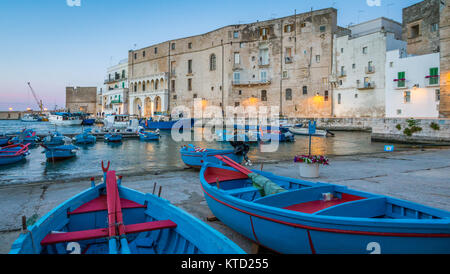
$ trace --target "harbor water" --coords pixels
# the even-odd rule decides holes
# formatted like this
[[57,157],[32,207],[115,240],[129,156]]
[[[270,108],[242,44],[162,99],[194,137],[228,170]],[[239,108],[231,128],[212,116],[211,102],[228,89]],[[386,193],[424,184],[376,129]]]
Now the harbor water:
[[[180,147],[190,143],[204,148],[225,149],[233,148],[227,143],[217,142],[176,142],[172,139],[170,131],[166,132],[162,131],[160,141],[143,142],[138,139],[126,139],[120,144],[109,144],[99,139],[96,144],[85,146],[80,146],[76,158],[59,162],[47,162],[43,148],[38,146],[30,150],[30,155],[22,162],[9,166],[0,167],[0,185],[23,184],[58,181],[63,182],[78,178],[85,178],[101,175],[100,164],[102,160],[110,161],[115,170],[122,175],[135,175],[165,172],[186,168],[180,157]],[[344,155],[383,152],[385,143],[371,142],[370,132],[335,132],[335,137],[312,137],[312,154],[319,155]],[[273,162],[285,160],[293,160],[295,155],[308,153],[309,138],[305,136],[295,136],[296,141],[292,143],[280,143],[277,151],[272,153],[262,153],[258,144],[252,144],[249,156],[252,162]],[[16,132],[26,128],[34,129],[40,136],[51,131],[55,131],[55,126],[47,122],[28,123],[19,121],[0,121],[0,133]],[[61,127],[56,128],[61,134],[76,134],[82,132],[82,126]],[[396,145],[395,150],[405,150],[410,147],[406,145]]]

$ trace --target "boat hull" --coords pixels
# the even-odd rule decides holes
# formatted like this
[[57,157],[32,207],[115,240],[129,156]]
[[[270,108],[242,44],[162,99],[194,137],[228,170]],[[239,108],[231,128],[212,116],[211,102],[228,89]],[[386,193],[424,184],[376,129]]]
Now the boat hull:
[[[170,220],[176,224],[176,228],[168,228],[146,232],[139,232],[126,235],[126,238],[121,240],[127,242],[129,249],[117,253],[146,254],[240,254],[244,253],[239,247],[217,231],[172,205],[167,201],[150,194],[144,194],[119,185],[118,190],[123,209],[123,223],[127,226],[147,222],[153,222],[161,220]],[[106,228],[106,221],[97,220],[108,220],[108,211],[104,208],[92,209],[92,203],[107,198],[100,196],[105,192],[106,184],[100,184],[85,191],[65,202],[40,219],[36,224],[28,228],[31,233],[23,234],[13,243],[9,254],[68,254],[75,250],[70,247],[76,246],[75,252],[86,254],[106,254],[111,253],[111,243],[106,237],[92,240],[81,240],[74,243],[59,243],[51,245],[42,245],[43,239],[53,231],[79,231]]]
[[0,157],[0,166],[13,164],[21,161],[25,159],[25,155],[18,155],[20,156],[8,157]]
[[77,149],[75,146],[69,146],[49,147],[46,148],[45,153],[48,162],[49,161],[57,161],[69,159],[75,157],[76,157]]
[[[307,128],[289,128],[289,130],[292,134],[297,135],[305,136],[309,136],[309,129]],[[316,133],[311,136],[322,137],[326,137],[327,135],[327,131],[323,130],[316,130]]]
[[184,119],[180,119],[182,120],[164,121],[149,121],[141,122],[141,124],[140,125],[146,129],[153,130],[157,130],[157,129],[161,130],[184,129],[184,124],[189,125],[189,129],[191,129],[194,124],[194,119]]
[[224,155],[229,157],[235,161],[235,162],[242,163],[243,159],[243,155],[235,155],[233,150],[212,150],[204,152],[196,152],[192,149],[187,148],[183,148],[180,150],[181,158],[187,166],[195,168],[201,168],[203,164],[207,162],[219,164],[222,162],[214,156],[219,155]]
[[[280,253],[299,254],[373,254],[377,253],[388,254],[450,254],[450,228],[448,219],[438,220],[432,225],[423,224],[399,220],[382,222],[375,219],[342,218],[327,216],[317,216],[310,214],[304,214],[272,207],[267,205],[247,202],[255,192],[238,193],[239,199],[225,193],[228,191],[219,190],[207,183],[203,174],[208,166],[213,166],[208,164],[202,168],[200,177],[207,204],[215,216],[229,227],[259,244]],[[295,183],[296,179],[288,178],[289,182]],[[221,183],[221,188],[226,188],[226,183]],[[266,177],[267,173],[263,173]]]

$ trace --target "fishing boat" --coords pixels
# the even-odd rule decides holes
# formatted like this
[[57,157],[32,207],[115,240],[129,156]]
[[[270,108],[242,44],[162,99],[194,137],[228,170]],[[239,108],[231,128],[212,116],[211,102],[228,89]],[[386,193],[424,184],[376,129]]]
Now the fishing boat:
[[262,130],[257,131],[251,130],[248,132],[250,139],[254,139],[256,135],[256,137],[258,141],[265,142],[277,141],[278,142],[294,142],[295,138],[293,134],[287,129],[283,128],[275,129],[276,128],[273,129],[264,131]]
[[73,145],[67,144],[59,146],[46,146],[42,143],[41,146],[46,149],[42,152],[46,154],[47,161],[59,161],[68,159],[72,158],[77,156],[76,155],[77,151],[79,148]]
[[175,119],[173,120],[167,117],[157,117],[155,118],[151,118],[148,120],[144,120],[140,122],[140,126],[144,127],[145,129],[154,130],[158,129],[161,130],[170,130],[174,129],[175,130],[179,130],[184,129],[189,130],[193,127],[195,120],[193,119]]
[[23,160],[28,154],[29,156],[29,150],[28,145],[18,144],[14,145],[11,145],[0,148],[0,166],[2,165],[6,165],[16,163]]
[[9,143],[11,138],[12,137],[10,137],[5,134],[0,134],[0,147],[2,147],[11,144]]
[[35,131],[31,129],[25,129],[20,132],[19,132],[17,136],[14,137],[9,141],[13,144],[20,144],[20,143],[25,145],[29,144],[31,146],[37,145],[35,144],[40,141],[40,140]]
[[82,121],[83,121],[81,117],[76,115],[71,114],[73,113],[61,112],[54,112],[56,113],[51,113],[49,116],[49,122],[53,124],[64,126],[66,126],[81,125]]
[[180,150],[181,158],[186,165],[192,167],[197,168],[201,168],[204,163],[209,162],[218,164],[223,163],[214,156],[218,155],[225,155],[229,157],[235,161],[235,162],[242,163],[243,159],[243,155],[236,155],[233,150],[223,150],[207,149],[201,148],[190,144],[186,146],[182,146]]
[[103,121],[105,128],[112,129],[129,129],[127,128],[136,129],[139,127],[139,121],[135,115],[107,115],[104,119]]
[[22,123],[23,122],[38,122],[43,120],[37,115],[35,114],[28,114],[30,113],[26,114],[21,118]]
[[148,131],[140,131],[139,133],[139,137],[141,141],[151,141],[158,140],[160,139],[160,135],[159,130],[154,131],[156,132]]
[[122,142],[123,136],[121,134],[113,133],[109,133],[104,136],[104,140],[107,142],[112,143],[117,143]]
[[310,182],[279,176],[266,172],[246,169],[225,156],[217,156],[230,167],[207,162],[202,168],[200,174],[201,185],[207,202],[214,215],[229,227],[261,245],[281,253],[309,254],[313,253],[324,254],[368,254],[380,253],[387,254],[434,253],[450,253],[450,212],[445,211],[390,197],[353,190],[346,187],[331,184]]
[[51,133],[42,140],[44,145],[47,146],[59,146],[64,145],[67,140],[67,137],[64,136],[58,132],[54,132],[52,133]]
[[258,141],[258,134],[252,135],[252,133],[244,131],[238,131],[235,135],[234,131],[230,131],[225,129],[226,130],[217,130],[215,131],[215,135],[214,137],[216,141],[220,142],[241,141],[248,143],[257,143]]
[[[298,127],[290,127],[289,130],[292,134],[305,136],[309,136],[309,130],[308,128]],[[328,135],[328,131],[326,130],[316,130],[316,132],[311,136],[321,137],[325,137]]]
[[83,131],[83,133],[74,137],[73,140],[76,144],[92,144],[96,142],[96,138],[95,136],[91,134],[92,129],[87,129]]
[[21,234],[11,247],[10,254],[67,254],[71,253],[84,254],[244,254],[243,250],[223,235],[209,226],[174,206],[170,202],[152,194],[145,194],[123,186],[121,176],[117,177],[114,170],[109,171],[109,164],[105,168],[102,162],[103,174],[103,183],[96,185],[92,177],[91,182],[91,187],[60,205],[29,227],[25,227],[25,233]]

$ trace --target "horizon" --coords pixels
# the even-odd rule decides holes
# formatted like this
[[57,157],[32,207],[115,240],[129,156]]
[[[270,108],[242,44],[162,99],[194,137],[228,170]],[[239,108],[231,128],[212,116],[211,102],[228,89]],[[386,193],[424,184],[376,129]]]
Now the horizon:
[[338,12],[338,25],[344,27],[383,17],[402,23],[402,8],[421,2],[421,0],[380,0],[381,6],[370,6],[377,0],[322,0],[318,1],[310,0],[301,1],[287,0],[280,3],[267,0],[259,1],[206,1],[196,0],[188,2],[177,0],[163,2],[139,0],[128,1],[112,0],[80,0],[80,6],[69,6],[69,1],[76,4],[77,0],[52,0],[34,1],[30,0],[14,1],[3,1],[0,5],[5,15],[0,18],[3,27],[0,32],[5,39],[0,48],[2,64],[0,71],[2,83],[0,90],[0,111],[8,111],[10,107],[15,111],[23,111],[28,108],[37,109],[36,103],[26,82],[30,82],[38,97],[44,102],[44,106],[50,110],[56,105],[60,108],[65,108],[65,87],[70,86],[94,86],[98,89],[102,88],[107,68],[128,57],[128,50],[138,49],[176,39],[203,34],[229,25],[250,23],[284,17],[295,13],[300,14],[313,9],[335,8]]

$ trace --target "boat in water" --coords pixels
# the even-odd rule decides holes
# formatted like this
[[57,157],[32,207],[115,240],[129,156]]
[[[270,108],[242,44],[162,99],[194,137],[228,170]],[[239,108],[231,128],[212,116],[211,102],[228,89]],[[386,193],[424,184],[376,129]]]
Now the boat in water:
[[191,130],[196,120],[192,119],[172,119],[169,117],[164,116],[161,116],[157,117],[151,118],[147,120],[143,120],[140,122],[140,126],[144,127],[145,129],[152,130],[157,130],[155,129],[164,130],[180,130],[182,129]]
[[118,143],[122,142],[123,136],[121,134],[115,133],[109,133],[104,136],[104,140],[107,142],[112,143]]
[[16,163],[23,160],[25,157],[29,155],[29,150],[28,145],[18,144],[14,145],[11,145],[0,148],[0,166],[5,165]]
[[47,159],[47,161],[60,161],[76,157],[77,153],[77,152],[79,148],[73,145],[69,144],[62,145],[58,146],[47,146],[43,144],[41,144],[41,146],[46,149],[42,152],[46,154],[45,155]]
[[197,168],[201,168],[204,163],[209,162],[219,164],[222,162],[214,156],[218,155],[225,155],[229,157],[235,161],[235,162],[242,163],[243,159],[243,155],[236,155],[234,150],[223,150],[207,149],[201,148],[190,144],[186,146],[183,146],[180,150],[180,154],[183,161],[187,166]]
[[35,114],[30,114],[28,113],[24,115],[21,119],[22,122],[37,122],[42,121],[42,119],[39,115]]
[[64,126],[68,126],[81,125],[83,121],[83,120],[79,115],[75,115],[71,113],[63,112],[54,112],[49,115],[49,122],[56,125]]
[[153,131],[148,131],[140,130],[139,133],[139,137],[141,141],[151,141],[160,140],[160,134],[159,130]]
[[29,144],[31,148],[31,146],[35,146],[40,140],[36,133],[33,129],[25,129],[20,132],[17,133],[17,136],[13,137],[10,141],[11,144],[21,144],[25,145]]
[[0,134],[0,147],[2,147],[10,144],[10,141],[11,137],[6,135],[7,134]]
[[45,146],[59,146],[63,145],[67,142],[69,138],[64,136],[58,132],[52,132],[54,133],[49,133],[49,135],[44,138],[43,139],[42,141]]
[[116,171],[109,171],[109,162],[106,168],[102,163],[103,173],[103,183],[96,185],[94,179],[91,180],[91,187],[60,205],[25,230],[13,244],[10,250],[10,254],[152,254],[244,254],[243,250],[223,235],[194,217],[174,206],[170,202],[152,194],[145,194],[123,186],[121,176],[117,177]]
[[87,129],[83,131],[83,133],[74,137],[73,140],[76,144],[82,144],[80,145],[87,144],[92,144],[96,142],[96,138],[95,136],[91,134],[92,129]]
[[139,121],[135,115],[116,115],[110,114],[105,117],[103,121],[105,128],[110,129],[130,129],[130,131],[136,132],[139,126]]
[[[290,127],[289,130],[292,134],[296,135],[309,136],[309,128],[299,127]],[[316,130],[314,134],[310,135],[312,136],[319,137],[327,137],[329,133],[327,130]]]
[[200,179],[205,198],[213,214],[226,225],[257,243],[280,253],[309,254],[373,254],[377,253],[390,254],[430,254],[450,253],[450,212],[445,211],[394,198],[350,189],[344,186],[322,183],[309,182],[293,178],[278,176],[271,173],[247,169],[224,156],[218,156],[227,166],[207,163],[201,168]]

